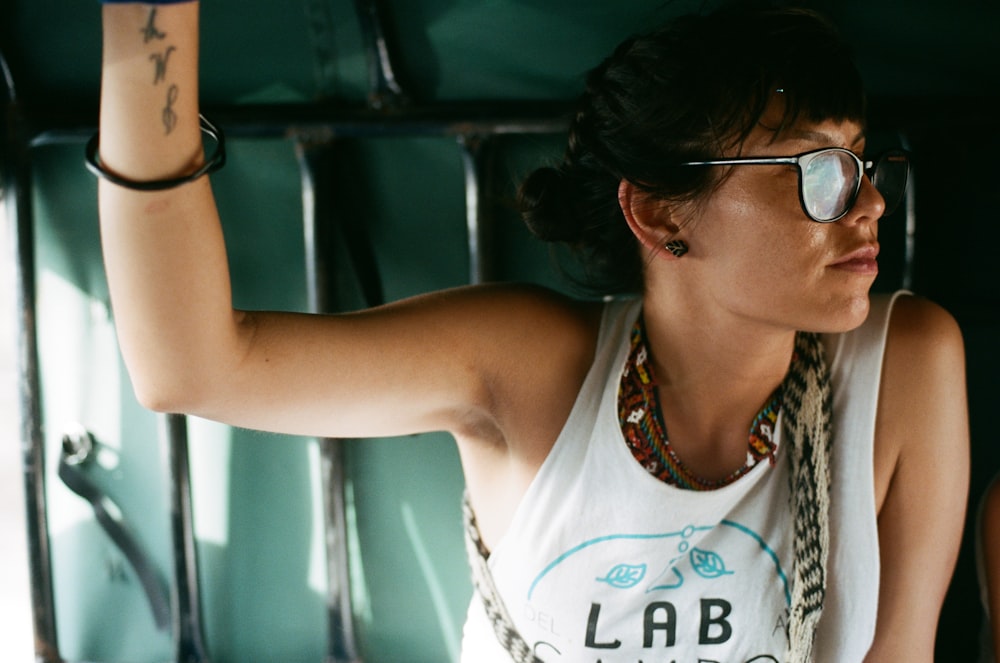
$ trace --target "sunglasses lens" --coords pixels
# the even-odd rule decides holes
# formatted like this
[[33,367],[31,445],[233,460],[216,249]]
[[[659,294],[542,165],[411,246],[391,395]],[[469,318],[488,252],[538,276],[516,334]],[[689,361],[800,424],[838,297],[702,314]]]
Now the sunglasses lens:
[[895,210],[902,198],[906,187],[909,167],[909,158],[904,152],[889,152],[879,158],[874,167],[872,174],[873,184],[882,196],[885,202],[885,216],[889,215]]
[[851,154],[838,150],[832,150],[818,153],[803,166],[802,175],[802,199],[807,212],[816,221],[832,221],[842,216],[853,203],[857,191],[860,174],[858,164]]

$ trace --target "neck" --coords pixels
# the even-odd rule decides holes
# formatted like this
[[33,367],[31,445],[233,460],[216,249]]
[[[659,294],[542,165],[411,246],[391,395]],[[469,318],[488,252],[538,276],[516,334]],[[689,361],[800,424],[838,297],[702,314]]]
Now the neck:
[[787,374],[794,345],[795,331],[756,324],[736,316],[728,316],[700,307],[686,306],[682,297],[668,302],[647,297],[644,302],[647,341],[657,379],[662,413],[672,447],[690,469],[706,479],[725,476],[744,462],[750,423]]

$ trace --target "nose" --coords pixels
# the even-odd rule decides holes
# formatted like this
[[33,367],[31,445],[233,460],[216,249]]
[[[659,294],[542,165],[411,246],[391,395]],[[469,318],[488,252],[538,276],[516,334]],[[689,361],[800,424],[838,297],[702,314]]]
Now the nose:
[[876,221],[882,217],[885,212],[886,206],[884,198],[867,176],[862,176],[860,189],[854,204],[848,213],[839,221],[845,223],[858,223]]

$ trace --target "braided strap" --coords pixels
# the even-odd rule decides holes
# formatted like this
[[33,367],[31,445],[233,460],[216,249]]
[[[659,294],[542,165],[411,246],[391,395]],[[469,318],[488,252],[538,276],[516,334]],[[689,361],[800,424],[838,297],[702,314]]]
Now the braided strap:
[[800,332],[796,337],[795,357],[785,382],[784,401],[784,426],[790,449],[790,480],[794,535],[793,550],[793,584],[789,623],[788,663],[806,663],[812,660],[812,648],[826,593],[826,570],[829,545],[829,520],[832,399],[829,376],[822,345],[817,334]]
[[482,542],[475,516],[466,492],[462,505],[465,530],[466,550],[472,570],[473,585],[481,600],[499,642],[510,655],[513,663],[544,663],[533,654],[531,648],[518,633],[502,600],[497,591],[487,562],[488,552]]

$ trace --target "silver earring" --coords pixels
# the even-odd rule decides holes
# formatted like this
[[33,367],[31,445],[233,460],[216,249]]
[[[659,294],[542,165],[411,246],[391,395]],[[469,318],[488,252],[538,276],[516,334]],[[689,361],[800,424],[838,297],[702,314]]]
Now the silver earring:
[[663,247],[677,258],[679,258],[686,254],[689,250],[688,244],[684,240],[677,239],[667,242]]

